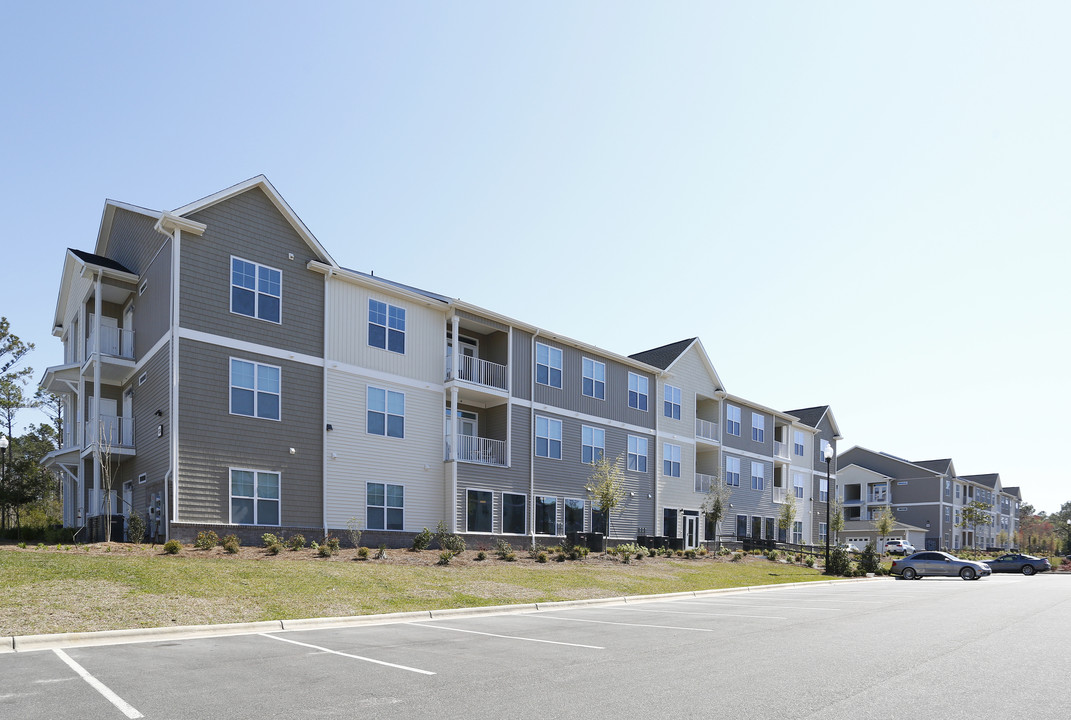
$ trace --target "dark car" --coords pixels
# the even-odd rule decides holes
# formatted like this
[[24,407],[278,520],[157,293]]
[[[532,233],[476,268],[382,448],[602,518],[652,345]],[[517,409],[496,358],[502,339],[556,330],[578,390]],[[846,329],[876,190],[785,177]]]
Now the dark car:
[[992,572],[1004,572],[1021,573],[1028,576],[1038,573],[1051,570],[1051,565],[1048,559],[1028,555],[1012,553],[1001,556],[993,560],[984,561],[990,566]]
[[947,553],[935,551],[924,551],[915,553],[903,559],[894,561],[890,570],[891,574],[900,576],[906,580],[918,579],[925,576],[959,576],[965,580],[975,580],[991,574],[988,564],[957,558]]

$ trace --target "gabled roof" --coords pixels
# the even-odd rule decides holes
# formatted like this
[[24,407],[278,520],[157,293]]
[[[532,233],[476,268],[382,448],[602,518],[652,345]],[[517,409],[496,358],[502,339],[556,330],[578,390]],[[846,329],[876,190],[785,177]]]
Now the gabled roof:
[[1020,487],[1018,486],[1008,486],[1003,488],[1002,492],[1009,495],[1021,500]]
[[297,233],[316,254],[319,259],[335,268],[339,267],[333,259],[265,176],[262,174],[174,210],[174,215],[187,216],[207,208],[255,188],[261,189],[279,211],[288,221]]
[[80,260],[85,264],[98,266],[104,269],[108,269],[131,274],[136,274],[121,264],[109,258],[91,253],[71,248],[68,248],[69,252],[74,254]]
[[834,434],[834,439],[841,439],[842,437],[835,419],[832,413],[830,406],[826,405],[807,408],[784,411],[789,415],[797,417],[803,424],[816,429],[824,417],[828,416],[831,428]]
[[916,477],[921,473],[928,473],[927,477],[940,475],[942,471],[936,471],[900,457],[895,456],[888,453],[870,450],[861,446],[854,446],[846,451],[838,453],[837,460],[839,469],[841,461],[845,463],[845,467],[853,463],[868,469],[874,469],[868,459],[892,461],[912,474],[908,475],[896,473],[887,473],[898,479],[904,479]]
[[698,338],[693,337],[648,350],[629,355],[633,359],[665,370],[677,360]]
[[955,476],[955,472],[952,463],[952,459],[940,459],[921,461],[910,461],[914,464],[935,472]]
[[371,280],[374,280],[404,290],[421,295],[427,298],[447,304],[451,303],[454,299],[433,292],[387,279],[380,276],[377,276],[348,268],[341,268],[352,274]]
[[54,315],[52,333],[57,337],[61,337],[65,319],[64,314],[75,277],[87,268],[94,268],[104,276],[109,276],[123,281],[136,283],[139,277],[121,264],[111,259],[92,253],[68,248],[65,254],[64,264],[61,276]]
[[999,480],[999,473],[990,473],[988,474],[966,475],[960,476],[961,479],[971,481],[985,486],[994,490]]

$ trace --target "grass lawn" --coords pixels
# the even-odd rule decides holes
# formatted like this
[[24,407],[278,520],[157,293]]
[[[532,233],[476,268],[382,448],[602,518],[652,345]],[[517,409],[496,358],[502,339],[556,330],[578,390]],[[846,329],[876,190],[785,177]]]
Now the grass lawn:
[[818,580],[824,578],[818,570],[749,556],[737,563],[725,558],[649,558],[626,564],[594,554],[582,561],[537,563],[525,557],[520,562],[503,562],[490,555],[481,563],[470,550],[447,566],[435,566],[439,552],[412,553],[391,549],[383,560],[356,561],[353,549],[329,559],[318,559],[308,550],[268,557],[260,549],[244,548],[239,556],[225,555],[222,550],[198,551],[186,548],[177,556],[162,555],[159,550],[115,544],[110,547],[84,546],[66,549],[0,546],[0,635],[15,635],[321,617],[648,594]]

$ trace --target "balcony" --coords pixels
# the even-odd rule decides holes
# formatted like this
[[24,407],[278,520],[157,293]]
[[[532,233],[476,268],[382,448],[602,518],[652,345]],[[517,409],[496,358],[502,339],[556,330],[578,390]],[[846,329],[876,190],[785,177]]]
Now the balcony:
[[773,503],[784,503],[787,495],[786,488],[774,486],[773,489]]
[[718,426],[716,422],[712,422],[698,418],[696,418],[695,434],[697,438],[714,442],[718,442]]
[[780,459],[786,460],[790,459],[788,445],[780,441],[774,440],[774,456]]
[[867,496],[867,504],[888,504],[888,498],[887,494],[883,493],[877,494],[871,494]]
[[[506,445],[505,441],[466,435],[458,435],[458,445],[457,460],[461,462],[501,467],[506,467]],[[450,438],[446,437],[446,443],[444,460],[450,460]]]
[[[100,351],[103,355],[134,360],[134,331],[111,327],[101,327],[101,336]],[[91,332],[87,340],[87,357],[92,355],[97,349],[96,334]]]
[[103,448],[109,448],[113,450],[134,448],[134,419],[130,417],[102,416],[98,420],[91,420],[85,423],[83,438],[83,448],[90,448],[100,440]]
[[709,493],[712,483],[718,482],[715,476],[699,473],[695,473],[694,487],[694,491],[698,493]]

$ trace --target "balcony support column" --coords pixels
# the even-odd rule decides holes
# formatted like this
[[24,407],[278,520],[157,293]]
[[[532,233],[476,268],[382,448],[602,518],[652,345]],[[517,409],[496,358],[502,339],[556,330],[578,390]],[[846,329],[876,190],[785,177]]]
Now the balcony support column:
[[[452,509],[449,524],[452,532],[457,532],[458,474],[457,451],[459,431],[458,392],[457,387],[452,387],[450,391],[450,407],[451,411],[450,436],[450,448],[451,498],[450,506]],[[457,348],[457,317],[454,316],[454,352],[455,364],[458,357]]]
[[90,440],[93,444],[93,490],[100,490],[101,483],[100,450],[100,436],[101,428],[100,423],[101,411],[100,407],[101,389],[101,361],[100,348],[102,343],[101,332],[102,302],[102,274],[98,271],[95,276],[94,287],[94,302],[93,335],[95,339],[93,350],[93,400],[91,404],[92,415],[91,420],[96,436]]

